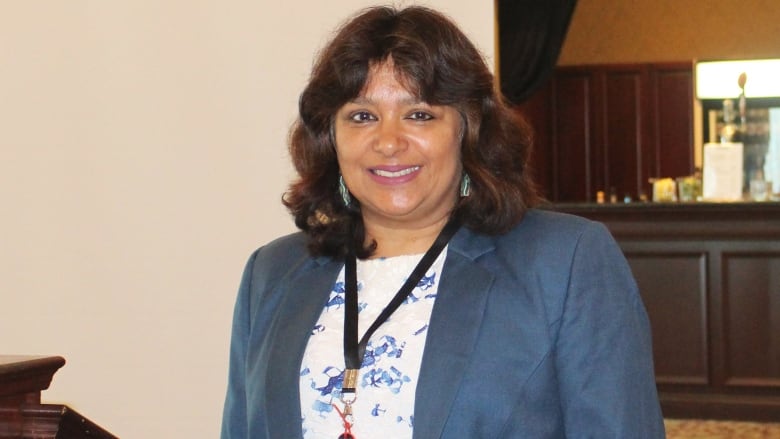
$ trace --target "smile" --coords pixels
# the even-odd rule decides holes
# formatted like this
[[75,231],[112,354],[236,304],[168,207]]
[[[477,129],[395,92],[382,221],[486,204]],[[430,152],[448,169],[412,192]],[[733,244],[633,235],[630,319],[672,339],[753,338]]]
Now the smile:
[[406,168],[401,170],[395,171],[390,171],[377,169],[371,170],[374,174],[382,177],[393,178],[401,177],[412,173],[420,169],[420,166],[413,166],[415,167]]

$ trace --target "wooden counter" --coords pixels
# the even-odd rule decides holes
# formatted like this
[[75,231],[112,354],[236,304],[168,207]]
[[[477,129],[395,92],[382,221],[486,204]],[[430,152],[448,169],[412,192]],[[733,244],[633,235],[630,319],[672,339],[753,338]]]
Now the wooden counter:
[[780,421],[780,202],[762,203],[705,203],[557,204],[550,209],[579,215],[605,223],[618,241],[632,268],[650,317],[653,330],[656,377],[665,417],[707,418]]

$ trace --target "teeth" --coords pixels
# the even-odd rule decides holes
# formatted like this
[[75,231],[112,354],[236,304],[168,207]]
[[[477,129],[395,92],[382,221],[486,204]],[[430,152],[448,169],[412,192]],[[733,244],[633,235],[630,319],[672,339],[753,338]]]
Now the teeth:
[[411,173],[417,171],[420,167],[418,166],[413,167],[393,172],[382,170],[377,170],[372,171],[379,176],[392,178],[393,177],[400,177]]

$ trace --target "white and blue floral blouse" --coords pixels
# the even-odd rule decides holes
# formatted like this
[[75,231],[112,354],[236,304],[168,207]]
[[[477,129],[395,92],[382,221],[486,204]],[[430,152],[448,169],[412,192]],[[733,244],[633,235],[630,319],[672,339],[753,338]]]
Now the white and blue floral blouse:
[[[438,283],[446,255],[446,248],[440,255],[407,299],[374,334],[369,341],[359,375],[355,401],[352,406],[354,422],[351,431],[357,438],[390,437],[397,439],[412,437],[415,390],[423,353],[428,325],[436,296]],[[344,408],[339,399],[343,378],[344,270],[342,269],[325,307],[313,330],[303,358],[300,375],[300,386],[303,434],[305,438],[337,438],[344,431],[343,420],[331,404]],[[358,330],[360,338],[393,297],[423,256],[419,254],[357,261],[359,319]]]

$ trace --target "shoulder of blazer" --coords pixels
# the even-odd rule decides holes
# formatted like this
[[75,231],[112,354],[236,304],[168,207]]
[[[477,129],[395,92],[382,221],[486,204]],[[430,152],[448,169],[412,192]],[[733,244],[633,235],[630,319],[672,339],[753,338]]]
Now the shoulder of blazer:
[[532,234],[540,241],[551,241],[556,242],[562,240],[572,240],[597,223],[586,218],[564,213],[548,210],[530,209],[523,218],[523,220],[509,233],[528,234]]
[[467,229],[460,231],[453,240],[452,248],[473,261],[484,255],[493,252],[510,258],[513,254],[529,252],[536,255],[542,255],[549,252],[572,251],[577,244],[580,236],[588,230],[602,228],[601,224],[582,217],[546,210],[530,209],[519,223],[505,234],[492,236],[480,234]]
[[311,257],[307,247],[307,236],[301,232],[291,234],[280,237],[258,248],[252,255],[248,264],[247,271],[249,275],[249,280],[252,284],[256,281],[262,282],[262,286],[256,285],[248,285],[252,290],[260,287],[263,291],[276,284],[282,279],[288,279],[307,269],[322,265],[333,260],[325,257]]

